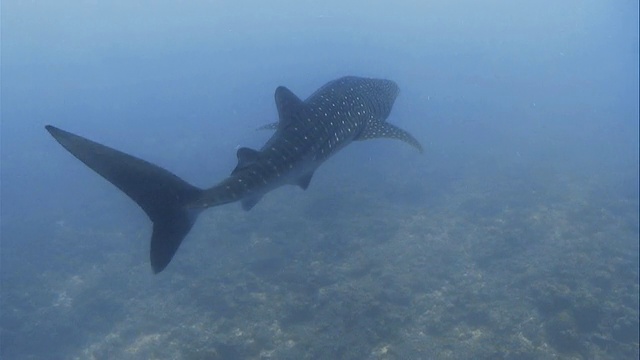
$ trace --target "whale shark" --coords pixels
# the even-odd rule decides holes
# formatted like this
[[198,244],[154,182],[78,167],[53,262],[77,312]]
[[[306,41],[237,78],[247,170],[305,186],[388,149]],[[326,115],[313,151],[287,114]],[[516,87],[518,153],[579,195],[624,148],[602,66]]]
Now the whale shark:
[[346,76],[327,83],[303,101],[285,86],[279,86],[275,91],[275,99],[278,115],[278,121],[261,128],[276,130],[260,150],[243,147],[237,149],[237,165],[228,177],[212,187],[204,189],[193,186],[169,171],[149,162],[72,133],[50,125],[44,126],[57,142],[83,163],[121,190],[143,209],[153,224],[150,248],[150,261],[153,272],[157,274],[166,268],[201,212],[208,208],[239,201],[244,210],[251,210],[265,194],[283,185],[290,184],[307,189],[317,168],[330,157],[354,141],[381,138],[400,139],[423,153],[423,147],[411,134],[386,121],[399,92],[397,84],[390,80]]

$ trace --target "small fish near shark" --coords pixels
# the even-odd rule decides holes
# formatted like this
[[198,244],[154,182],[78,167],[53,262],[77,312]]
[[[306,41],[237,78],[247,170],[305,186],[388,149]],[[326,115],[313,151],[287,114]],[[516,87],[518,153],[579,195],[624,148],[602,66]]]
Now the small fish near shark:
[[74,156],[125,193],[141,207],[153,223],[150,251],[150,260],[153,273],[159,273],[165,269],[195,222],[197,217],[204,209],[233,202],[240,201],[244,210],[252,209],[265,194],[285,184],[293,184],[307,190],[315,170],[328,158],[354,141],[378,138],[389,138],[402,140],[422,152],[422,146],[411,134],[391,124],[386,122],[399,91],[397,84],[389,80],[365,78],[349,76],[329,82],[303,101],[287,88],[280,85],[275,92],[275,100],[280,121],[262,127],[275,130],[273,135],[259,151],[244,147],[237,150],[238,163],[230,176],[208,189],[201,189],[191,185],[169,171],[151,163],[50,125],[45,128],[60,144]]

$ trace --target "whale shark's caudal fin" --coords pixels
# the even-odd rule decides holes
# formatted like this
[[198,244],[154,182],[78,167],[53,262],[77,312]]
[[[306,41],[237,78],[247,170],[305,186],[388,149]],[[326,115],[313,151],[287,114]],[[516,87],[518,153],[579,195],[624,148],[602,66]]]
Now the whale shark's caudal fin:
[[150,251],[150,261],[154,273],[159,273],[168,265],[182,241],[193,225],[200,210],[186,206],[201,195],[202,190],[189,184],[170,172],[158,166],[82,137],[49,125],[45,128],[61,145],[77,158],[125,193],[141,207],[153,222],[153,230]]

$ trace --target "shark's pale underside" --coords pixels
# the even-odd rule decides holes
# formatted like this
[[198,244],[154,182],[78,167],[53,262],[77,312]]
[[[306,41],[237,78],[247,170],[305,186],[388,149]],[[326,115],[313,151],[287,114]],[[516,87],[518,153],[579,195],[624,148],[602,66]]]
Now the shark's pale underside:
[[229,177],[209,189],[200,189],[189,184],[170,172],[158,166],[50,125],[45,127],[53,137],[73,155],[125,193],[145,211],[153,223],[150,253],[151,266],[155,273],[162,271],[169,263],[201,211],[207,208],[233,202],[240,201],[244,210],[250,210],[267,192],[286,184],[299,185],[303,190],[307,188],[315,170],[328,158],[355,140],[363,140],[377,138],[394,138],[407,142],[422,152],[422,148],[418,141],[406,131],[386,122],[399,91],[398,87],[393,81],[349,76],[329,82],[303,101],[285,87],[278,87],[275,92],[275,100],[280,121],[264,127],[274,129],[275,133],[259,151],[247,148],[237,149],[238,164]]

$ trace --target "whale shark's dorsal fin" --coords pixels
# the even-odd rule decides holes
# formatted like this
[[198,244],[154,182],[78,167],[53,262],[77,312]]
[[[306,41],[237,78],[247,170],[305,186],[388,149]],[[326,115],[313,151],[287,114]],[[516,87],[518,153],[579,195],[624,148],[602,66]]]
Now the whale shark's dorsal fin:
[[256,150],[245,147],[242,147],[237,150],[237,155],[238,163],[236,167],[232,172],[232,175],[236,173],[240,170],[249,166],[257,161],[260,153]]
[[294,120],[297,117],[295,115],[304,105],[303,101],[299,98],[291,91],[287,88],[283,86],[279,86],[275,92],[275,98],[276,106],[278,111],[279,117],[278,127],[282,128],[288,126],[290,122]]

